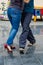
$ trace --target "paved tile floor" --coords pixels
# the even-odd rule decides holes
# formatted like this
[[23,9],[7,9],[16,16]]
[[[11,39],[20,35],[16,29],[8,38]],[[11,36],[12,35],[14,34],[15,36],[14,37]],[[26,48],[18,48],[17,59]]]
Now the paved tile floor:
[[[29,42],[27,41],[27,44],[25,49],[25,54],[24,55],[22,55],[19,53],[19,36],[20,36],[21,32],[22,29],[21,29],[21,25],[14,41],[14,44],[16,46],[16,49],[15,50],[14,49],[12,54],[7,53],[7,51],[4,49],[3,45],[4,45],[4,43],[6,42],[7,39],[9,34],[9,30],[10,30],[11,26],[9,22],[0,21],[0,65],[43,65],[43,29],[42,28],[43,28],[43,23],[39,23],[39,24],[38,23],[33,23],[31,25],[33,25],[31,28],[32,28],[32,32],[34,30],[33,34],[34,33],[36,40],[36,44],[32,46],[27,47],[27,46]],[[36,25],[38,24],[38,25],[41,25],[37,28]],[[40,32],[40,29],[41,29],[41,32]],[[34,25],[34,24],[36,24]],[[39,28],[41,28],[39,29]],[[33,27],[33,28],[32,27]],[[37,30],[38,29],[38,30]],[[36,30],[36,31],[35,31]]]

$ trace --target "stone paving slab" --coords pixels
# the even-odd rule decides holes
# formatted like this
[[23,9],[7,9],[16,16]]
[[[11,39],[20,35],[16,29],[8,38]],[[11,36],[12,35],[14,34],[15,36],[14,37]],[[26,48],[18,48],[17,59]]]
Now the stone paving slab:
[[[7,53],[7,51],[3,50],[4,51],[0,53],[2,53],[0,56],[0,61],[1,59],[0,64],[5,65],[43,65],[43,53],[35,53],[35,48],[36,47],[32,46],[29,48],[28,49],[24,55],[21,55],[18,50],[13,50],[13,53],[11,54]],[[3,52],[4,52],[4,53],[3,54]]]
[[23,54],[25,55],[13,56],[1,56],[0,59],[0,65],[43,65],[43,54],[35,54],[31,56],[31,54]]
[[[26,48],[25,48],[25,54],[24,55],[22,55],[19,53],[19,37],[21,33],[22,28],[21,28],[21,25],[14,41],[14,44],[16,46],[16,49],[15,50],[14,49],[12,54],[8,54],[7,51],[4,49],[3,45],[4,45],[4,43],[5,43],[8,37],[9,34],[9,30],[10,30],[10,23],[9,22],[0,22],[1,27],[0,27],[0,65],[43,65],[43,35],[35,35],[35,38],[36,38],[36,44],[32,46],[30,46],[28,47],[26,46]],[[27,41],[27,46],[29,42]],[[7,24],[9,24],[7,25]],[[43,27],[42,28],[43,28]],[[35,28],[34,28],[35,29]],[[38,30],[37,31],[38,31]],[[39,33],[39,32],[38,32]]]
[[0,65],[4,65],[4,57],[2,56],[0,56]]

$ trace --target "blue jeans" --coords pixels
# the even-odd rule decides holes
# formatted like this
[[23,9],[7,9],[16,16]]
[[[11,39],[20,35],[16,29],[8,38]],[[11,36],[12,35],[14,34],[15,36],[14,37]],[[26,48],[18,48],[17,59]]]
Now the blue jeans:
[[7,11],[8,17],[12,26],[8,39],[6,43],[9,45],[13,44],[13,41],[15,37],[19,27],[19,25],[21,18],[21,12],[22,14],[21,10],[18,10],[20,9],[10,7],[10,9],[9,7]]

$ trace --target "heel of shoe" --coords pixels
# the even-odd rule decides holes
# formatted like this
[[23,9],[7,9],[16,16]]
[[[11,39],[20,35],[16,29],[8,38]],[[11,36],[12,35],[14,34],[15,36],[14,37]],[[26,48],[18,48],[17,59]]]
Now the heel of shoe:
[[4,44],[4,48],[6,49],[7,48],[7,44]]
[[16,47],[15,46],[11,46],[10,45],[11,49],[16,49]]

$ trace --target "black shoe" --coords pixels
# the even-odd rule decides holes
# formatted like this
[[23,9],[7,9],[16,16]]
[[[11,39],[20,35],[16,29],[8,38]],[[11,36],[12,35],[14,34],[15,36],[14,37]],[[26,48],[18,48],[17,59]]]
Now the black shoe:
[[19,50],[20,54],[24,54],[24,47],[20,47]]
[[35,44],[36,42],[36,40],[32,40],[34,41],[30,41],[30,44],[28,44],[28,48],[29,47]]
[[32,45],[36,43],[36,42],[35,38],[33,41],[32,39],[32,42],[29,43],[32,44]]

